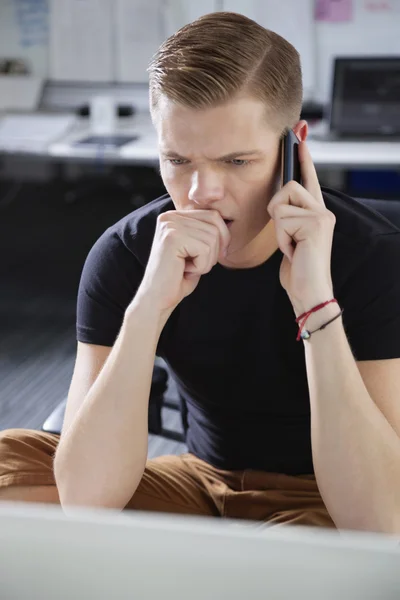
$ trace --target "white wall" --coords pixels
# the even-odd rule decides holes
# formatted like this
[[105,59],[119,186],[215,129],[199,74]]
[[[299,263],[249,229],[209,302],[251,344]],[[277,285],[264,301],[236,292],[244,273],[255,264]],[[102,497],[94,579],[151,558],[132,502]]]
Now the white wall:
[[[356,55],[400,55],[400,0],[349,0],[352,4],[352,13],[351,20],[347,22],[314,21],[315,0],[223,0],[228,10],[234,10],[259,21],[264,26],[274,30],[288,39],[299,51],[302,56],[305,90],[306,94],[325,103],[329,100],[332,60],[335,56]],[[278,14],[283,22],[277,22]],[[311,25],[306,21],[309,17],[312,21]],[[291,27],[285,19],[291,21]]]
[[[222,0],[133,0],[0,0],[0,58],[12,57],[26,59],[32,67],[32,73],[40,77],[84,81],[88,80],[88,63],[91,59],[98,62],[107,57],[105,46],[109,44],[113,57],[113,65],[105,70],[93,61],[93,81],[119,80],[127,81],[133,72],[136,82],[147,82],[146,68],[152,54],[163,40],[185,24],[202,15],[222,7]],[[154,32],[148,26],[148,18],[157,13],[155,7],[159,7],[163,24],[154,23]],[[142,27],[140,23],[132,22],[142,12],[147,24]],[[143,41],[142,47],[135,42],[135,32]],[[91,26],[86,37],[82,27],[87,23]],[[65,63],[66,74],[60,73],[59,65]],[[108,15],[103,19],[99,18],[98,14],[102,10]],[[70,44],[71,57],[65,52]],[[62,36],[65,48],[59,43]],[[70,19],[68,13],[68,4],[70,8]],[[83,13],[79,21],[79,11]],[[74,46],[74,33],[77,39]],[[127,26],[126,20],[132,21]],[[108,33],[113,28],[113,35]]]
[[[332,60],[333,56],[386,55],[396,55],[400,57],[400,0],[392,0],[393,11],[364,11],[366,4],[375,4],[366,0],[353,0],[353,20],[348,23],[335,23],[317,22],[316,27],[316,43],[318,50],[316,57],[316,96],[323,101],[328,100],[331,81],[331,72]],[[375,2],[376,5],[385,3]],[[390,5],[390,1],[385,4]]]
[[[335,55],[394,54],[400,55],[400,0],[389,0],[385,3],[368,0],[353,0],[353,17],[351,21],[343,23],[313,22],[306,40],[298,38],[306,49],[308,41],[311,45],[313,61],[305,60],[305,79],[309,82],[310,96],[324,102],[328,101],[331,76],[332,59]],[[50,77],[48,39],[43,22],[47,19],[46,6],[51,10],[52,0],[0,0],[0,57],[13,56],[29,59],[35,75]],[[268,4],[274,9],[272,23],[277,29],[277,3],[279,3],[279,14],[287,15],[287,19],[293,18],[294,11],[310,0],[200,0],[165,0],[165,34],[169,35],[182,25],[207,12],[223,9],[236,10],[253,18],[261,14],[256,5],[264,7]],[[25,12],[25,19],[18,18],[18,9],[21,5],[30,8],[32,13],[37,8],[40,14],[37,20]],[[392,10],[376,12],[365,10],[366,5],[388,5]],[[297,32],[285,22],[282,26],[283,32],[292,31],[299,35],[305,35],[301,28]],[[145,68],[140,68],[141,80],[146,81]],[[134,61],[135,53],[131,52],[128,57],[129,61]],[[31,34],[29,34],[29,23],[31,23]],[[261,23],[268,27],[268,22]],[[115,73],[119,72],[116,64]],[[108,0],[113,3],[118,0]]]

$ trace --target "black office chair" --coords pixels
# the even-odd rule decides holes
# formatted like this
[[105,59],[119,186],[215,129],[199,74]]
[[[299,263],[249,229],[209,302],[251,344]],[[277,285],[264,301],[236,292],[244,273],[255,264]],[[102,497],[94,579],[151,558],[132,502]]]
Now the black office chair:
[[[185,435],[164,429],[162,422],[161,410],[163,406],[181,411],[183,431],[186,432],[187,428],[187,420],[186,416],[187,412],[183,399],[179,397],[171,401],[164,398],[167,388],[168,374],[162,366],[155,365],[152,382],[149,407],[149,432],[154,433],[173,440],[185,442]],[[360,202],[373,209],[384,216],[396,226],[400,229],[400,201],[394,200],[356,199]],[[47,432],[60,434],[65,413],[66,400],[63,400],[57,407],[44,423],[42,429]]]
[[[149,433],[161,436],[168,439],[180,442],[185,442],[185,433],[187,429],[186,407],[182,398],[178,395],[170,396],[166,397],[169,376],[167,370],[161,366],[155,363],[152,377],[152,381],[149,401],[148,428]],[[46,420],[42,427],[42,430],[49,433],[60,434],[62,428],[67,400],[65,398],[56,408]],[[179,432],[167,429],[163,425],[162,412],[162,408],[167,408],[180,411],[182,424],[183,434]]]

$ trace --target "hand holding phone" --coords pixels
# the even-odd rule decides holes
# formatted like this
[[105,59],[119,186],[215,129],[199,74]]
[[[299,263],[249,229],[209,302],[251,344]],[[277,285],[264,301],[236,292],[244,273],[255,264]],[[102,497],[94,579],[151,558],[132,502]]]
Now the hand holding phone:
[[286,133],[282,140],[281,153],[281,178],[282,186],[286,185],[289,181],[294,180],[301,184],[301,170],[298,152],[300,141],[291,129]]
[[[289,130],[282,140],[282,186],[268,204],[268,211],[274,223],[276,238],[280,250],[284,255],[280,268],[280,282],[291,300],[296,316],[304,313],[323,299],[333,297],[333,287],[330,269],[332,245],[335,223],[335,214],[327,209],[310,152],[306,144],[299,141],[293,132]],[[295,181],[301,185],[286,185],[291,181]]]

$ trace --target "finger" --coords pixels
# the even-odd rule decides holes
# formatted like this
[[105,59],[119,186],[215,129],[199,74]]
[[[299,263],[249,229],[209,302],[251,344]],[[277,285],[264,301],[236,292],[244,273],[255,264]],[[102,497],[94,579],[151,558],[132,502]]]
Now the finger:
[[[177,216],[183,223],[183,227],[189,235],[195,236],[197,232],[203,232],[210,235],[210,245],[215,249],[216,259],[216,263],[218,260],[223,260],[225,256],[224,253],[225,248],[222,240],[220,231],[217,225],[213,222],[207,222],[192,218],[189,218],[184,215],[182,216]],[[230,234],[229,239],[228,245],[230,242]]]
[[277,241],[279,248],[283,254],[287,257],[290,262],[292,262],[292,258],[294,253],[293,238],[287,233],[283,227],[278,227],[275,223],[275,233]]
[[309,217],[309,215],[305,216],[306,211],[305,210],[301,216],[290,216],[274,221],[277,241],[281,252],[286,255],[290,262],[292,262],[292,258],[295,251],[296,245],[310,238],[312,232],[315,227],[314,219]]
[[316,210],[321,210],[321,203],[317,200],[301,185],[295,181],[290,181],[275,194],[268,206],[268,211],[272,218],[275,210],[278,205],[291,205],[299,207],[303,209]]
[[183,251],[182,255],[185,259],[185,273],[193,273],[201,275],[209,272],[218,261],[219,247],[219,239],[211,232],[198,229],[190,232],[186,239],[183,239],[182,244]]
[[190,209],[192,210],[179,211],[175,211],[177,216],[181,215],[182,216],[188,218],[192,221],[197,221],[217,225],[220,236],[221,248],[221,253],[228,248],[231,240],[231,234],[221,215],[218,211],[212,209],[206,210],[202,210]]
[[278,221],[281,219],[292,217],[298,217],[300,218],[309,217],[310,211],[304,208],[293,205],[285,204],[276,204],[273,210],[273,215],[271,215],[274,221]]
[[284,230],[286,235],[290,237],[292,241],[296,243],[296,244],[306,240],[310,240],[317,229],[319,231],[322,225],[322,218],[318,215],[314,214],[310,217],[299,216],[282,218],[277,223],[275,220],[275,225],[277,234]]
[[301,168],[302,182],[303,186],[310,194],[316,200],[323,205],[325,205],[316,170],[310,153],[307,145],[304,141],[299,143],[299,159]]

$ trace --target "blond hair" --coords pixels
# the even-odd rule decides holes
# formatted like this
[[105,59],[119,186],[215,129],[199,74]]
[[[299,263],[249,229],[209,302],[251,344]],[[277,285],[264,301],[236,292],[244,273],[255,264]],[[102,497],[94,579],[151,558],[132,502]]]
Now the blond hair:
[[296,49],[286,40],[274,32],[265,28],[246,16],[231,12],[215,12],[203,16],[184,26],[164,42],[153,57],[148,68],[149,77],[150,109],[154,116],[160,96],[164,95],[171,100],[190,108],[199,109],[217,106],[244,95],[248,95],[265,103],[270,124],[281,132],[295,125],[300,118],[303,91],[300,58]]

